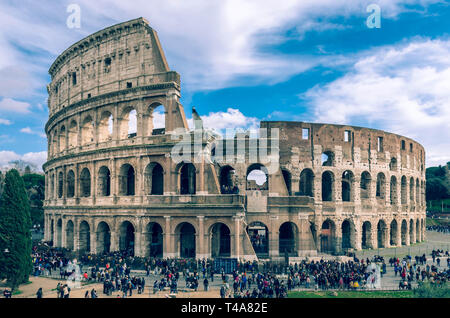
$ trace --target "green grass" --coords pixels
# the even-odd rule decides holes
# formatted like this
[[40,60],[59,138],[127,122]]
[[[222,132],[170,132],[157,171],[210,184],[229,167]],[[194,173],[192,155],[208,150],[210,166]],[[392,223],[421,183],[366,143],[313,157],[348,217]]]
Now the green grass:
[[444,199],[442,200],[433,200],[427,201],[427,211],[440,212],[442,212],[442,202],[444,206],[444,213],[449,212],[450,206],[450,199]]
[[23,293],[23,292],[17,289],[12,293],[13,297],[15,295],[19,295]]
[[295,291],[288,294],[288,298],[413,298],[413,291]]

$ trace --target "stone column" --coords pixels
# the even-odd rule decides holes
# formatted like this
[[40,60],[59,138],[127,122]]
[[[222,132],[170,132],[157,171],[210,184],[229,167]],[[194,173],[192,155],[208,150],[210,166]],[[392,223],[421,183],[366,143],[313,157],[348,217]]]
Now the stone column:
[[61,231],[62,231],[61,235],[61,239],[60,246],[63,248],[67,247],[66,244],[66,222],[64,218],[61,218],[62,222]]
[[113,252],[117,251],[119,250],[118,245],[118,236],[117,231],[112,231],[111,229],[110,234],[110,251]]
[[97,240],[95,227],[93,225],[92,228],[90,230],[90,252],[94,254],[96,253],[96,244]]
[[79,251],[79,222],[77,218],[76,218],[73,220],[74,224],[74,251]]
[[361,224],[358,223],[360,222],[355,222],[355,249],[357,250],[361,250],[362,248],[362,228]]
[[199,231],[197,235],[196,236],[196,244],[198,247],[197,253],[196,254],[196,258],[199,259],[206,258],[207,256],[207,252],[205,246],[205,238],[204,221],[205,217],[203,216],[197,216],[198,222],[198,227]]
[[142,256],[141,239],[141,232],[136,229],[135,234],[134,251],[136,257],[140,257]]
[[173,233],[172,235],[171,222],[171,217],[169,216],[165,216],[165,227],[163,244],[164,248],[163,257],[166,258],[172,258],[176,256],[174,248],[175,248],[174,244],[172,241]]
[[268,225],[269,229],[269,257],[273,258],[274,257],[279,257],[279,244],[278,246],[279,238],[279,230],[277,226],[278,216],[270,216],[270,224]]
[[233,217],[235,224],[235,230],[234,228],[235,234],[235,257],[239,259],[241,258],[241,225],[240,220],[242,219],[238,216]]

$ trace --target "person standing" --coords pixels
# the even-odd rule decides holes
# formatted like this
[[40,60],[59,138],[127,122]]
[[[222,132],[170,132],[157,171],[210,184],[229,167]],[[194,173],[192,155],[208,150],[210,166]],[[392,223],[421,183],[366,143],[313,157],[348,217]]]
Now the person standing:
[[208,288],[209,282],[207,278],[205,278],[203,282],[204,286],[204,291],[208,291]]
[[39,288],[39,289],[36,294],[36,295],[38,299],[43,297],[43,293],[42,288]]

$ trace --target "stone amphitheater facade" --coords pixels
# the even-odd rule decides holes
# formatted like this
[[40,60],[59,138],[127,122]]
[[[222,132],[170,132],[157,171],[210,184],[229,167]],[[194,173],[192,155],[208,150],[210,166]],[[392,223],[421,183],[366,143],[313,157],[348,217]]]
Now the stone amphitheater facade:
[[[269,132],[253,140],[243,133],[233,139],[221,140],[215,134],[200,132],[201,149],[207,149],[205,156],[200,156],[193,150],[187,160],[175,161],[172,150],[180,143],[180,131],[192,137],[198,130],[189,130],[183,107],[180,103],[180,75],[169,68],[157,34],[142,17],[104,29],[74,44],[59,56],[50,68],[51,82],[48,86],[49,119],[45,128],[48,138],[48,161],[43,165],[46,178],[45,219],[45,241],[52,241],[54,246],[92,253],[127,251],[137,256],[174,257],[229,257],[250,260],[256,258],[300,257],[320,253],[340,253],[350,250],[382,248],[405,245],[423,241],[425,237],[425,152],[422,146],[409,138],[377,130],[351,126],[297,122],[261,122],[260,129]],[[234,151],[240,147],[247,153],[256,146],[277,157],[278,165],[269,169],[266,163],[251,159],[251,154],[212,161],[225,143]],[[163,106],[165,129],[154,128],[155,108]],[[248,177],[255,171],[265,176],[264,184]]]

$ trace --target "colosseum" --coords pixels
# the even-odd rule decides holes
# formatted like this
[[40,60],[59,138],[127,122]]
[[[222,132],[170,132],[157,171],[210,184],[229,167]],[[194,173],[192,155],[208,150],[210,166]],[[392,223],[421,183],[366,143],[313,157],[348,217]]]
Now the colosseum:
[[[50,68],[51,82],[48,86],[49,119],[45,127],[48,138],[48,160],[43,167],[46,176],[45,221],[45,240],[56,246],[80,252],[101,253],[115,251],[125,251],[140,257],[269,259],[276,260],[287,256],[299,258],[323,253],[337,255],[354,250],[384,248],[407,245],[423,241],[425,237],[425,150],[420,144],[406,137],[378,130],[352,126],[299,122],[260,122],[260,133],[256,138],[245,132],[236,133],[235,138],[223,138],[202,128],[201,121],[196,121],[195,128],[190,130],[180,98],[180,74],[170,70],[156,32],[143,17],[109,27],[93,34],[74,44],[59,56]],[[184,144],[183,160],[175,160],[174,147]]]

